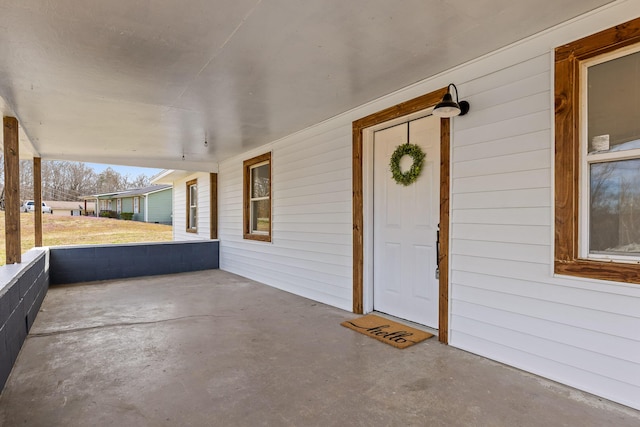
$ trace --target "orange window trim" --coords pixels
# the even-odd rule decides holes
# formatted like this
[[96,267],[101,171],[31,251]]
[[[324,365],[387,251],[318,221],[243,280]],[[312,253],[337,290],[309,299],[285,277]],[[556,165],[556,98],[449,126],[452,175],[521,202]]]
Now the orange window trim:
[[[246,160],[243,163],[243,237],[244,239],[268,242],[271,242],[272,236],[272,222],[273,222],[271,205],[272,195],[272,173],[271,152]],[[251,233],[251,211],[250,204],[251,182],[251,167],[262,162],[268,162],[269,168],[269,227],[267,234],[257,234]]]
[[578,240],[579,236],[580,142],[580,63],[588,59],[623,48],[640,43],[640,18],[639,18],[557,48],[555,52],[555,228],[555,246],[554,273],[603,280],[640,284],[640,264],[606,261],[581,258],[579,254]]
[[[197,178],[186,182],[186,232],[193,233],[197,233],[197,224],[191,224],[190,210],[191,208],[191,191],[190,189],[192,185],[197,185]],[[197,204],[196,209],[197,211]]]

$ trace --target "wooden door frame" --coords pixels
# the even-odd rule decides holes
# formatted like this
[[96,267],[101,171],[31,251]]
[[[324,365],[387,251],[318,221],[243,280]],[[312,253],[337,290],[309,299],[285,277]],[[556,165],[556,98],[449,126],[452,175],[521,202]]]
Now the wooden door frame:
[[[352,174],[353,195],[352,199],[353,207],[353,313],[362,314],[364,310],[364,210],[363,165],[364,150],[363,143],[363,131],[368,128],[433,107],[438,103],[447,92],[447,87],[438,90],[377,112],[353,122],[352,127]],[[439,309],[438,318],[439,342],[448,343],[449,301],[448,255],[449,251],[449,217],[450,205],[449,201],[450,185],[450,119],[442,118],[440,124],[440,247],[440,256],[438,262],[439,274]]]

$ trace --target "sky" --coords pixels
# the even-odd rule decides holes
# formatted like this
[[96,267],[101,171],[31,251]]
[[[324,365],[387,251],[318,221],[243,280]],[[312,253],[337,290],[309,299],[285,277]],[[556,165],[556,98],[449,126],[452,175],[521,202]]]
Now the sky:
[[84,163],[89,167],[93,169],[96,173],[100,173],[109,167],[116,171],[124,176],[128,176],[131,178],[135,178],[141,174],[147,175],[150,178],[163,170],[161,169],[138,167],[129,166],[111,165],[95,163]]

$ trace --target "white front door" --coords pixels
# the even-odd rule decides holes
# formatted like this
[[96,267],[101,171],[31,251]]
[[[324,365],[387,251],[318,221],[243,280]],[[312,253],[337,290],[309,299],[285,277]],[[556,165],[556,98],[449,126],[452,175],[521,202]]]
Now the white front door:
[[[438,329],[438,280],[436,276],[437,260],[436,240],[439,221],[440,187],[440,119],[432,116],[423,118],[375,132],[374,137],[374,189],[373,286],[374,310]],[[406,187],[396,183],[391,174],[389,164],[391,156],[398,146],[407,142],[408,135],[410,143],[419,145],[426,154],[421,174],[416,181]],[[412,158],[406,155],[400,162],[402,172],[408,170],[412,163]]]

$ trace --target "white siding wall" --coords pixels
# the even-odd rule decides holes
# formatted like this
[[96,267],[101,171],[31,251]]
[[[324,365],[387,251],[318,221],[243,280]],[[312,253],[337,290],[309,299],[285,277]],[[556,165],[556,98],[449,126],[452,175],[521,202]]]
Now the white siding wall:
[[[210,188],[210,179],[208,173],[196,173],[184,178],[173,182],[173,239],[179,241],[210,239],[210,198],[209,194]],[[186,182],[197,178],[198,198],[197,223],[197,233],[186,232]]]
[[[336,129],[323,129],[315,135],[311,132],[299,134],[220,164],[219,171],[219,235],[221,242],[221,268],[300,295],[350,310],[352,302],[351,221],[351,151],[350,128],[343,126]],[[272,150],[272,203],[273,231],[271,243],[243,240],[242,233],[243,161]]]
[[553,168],[552,53],[548,52],[461,85],[461,89],[473,107],[473,114],[455,121],[453,141],[452,187],[451,296],[451,344],[616,400],[638,408],[640,401],[640,286],[558,278],[553,278]]
[[[590,16],[504,51],[468,67],[468,71],[487,68],[494,58],[501,65],[480,75],[469,74],[458,87],[473,107],[468,116],[454,120],[452,143],[451,293],[450,344],[600,395],[636,408],[640,407],[640,286],[553,276],[553,193],[554,120],[553,101],[553,47],[630,19],[633,15],[609,8],[602,13]],[[502,61],[512,55],[513,62]]]
[[[455,82],[462,97],[472,103],[469,115],[453,119],[452,147],[450,344],[640,409],[640,286],[553,276],[553,48],[639,16],[640,0],[620,2],[385,97],[299,133],[222,163],[219,174],[221,265],[223,269],[345,309],[351,308],[351,121]],[[242,161],[269,150],[273,151],[273,244],[242,240]]]

